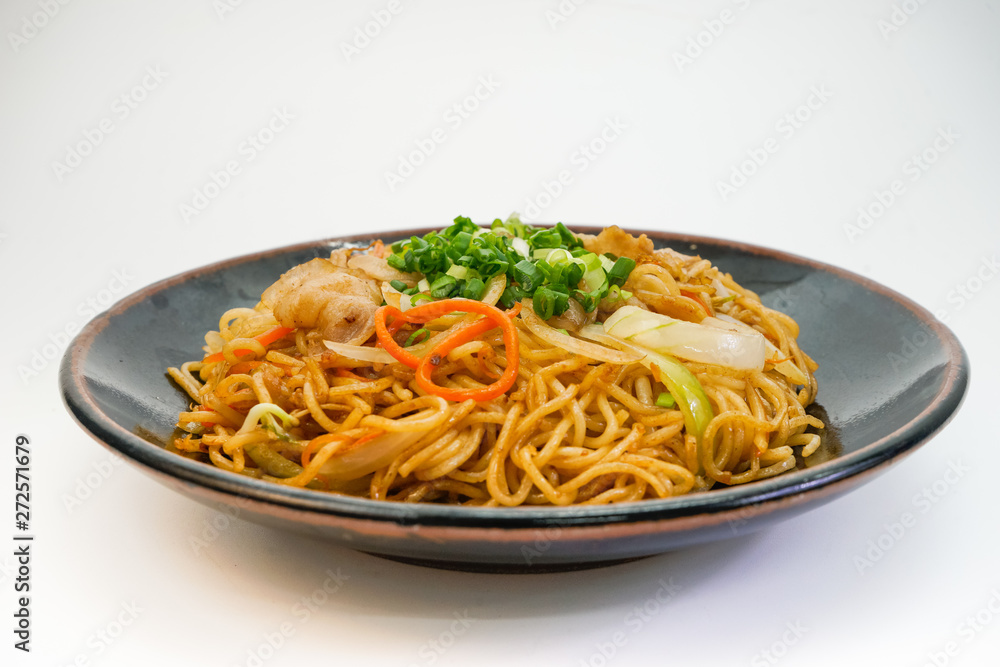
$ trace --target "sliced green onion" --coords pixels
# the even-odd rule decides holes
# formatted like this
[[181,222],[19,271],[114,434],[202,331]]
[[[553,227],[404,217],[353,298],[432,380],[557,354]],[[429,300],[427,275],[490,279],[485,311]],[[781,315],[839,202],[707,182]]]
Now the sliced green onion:
[[447,270],[446,275],[451,276],[457,279],[462,280],[466,278],[470,270],[467,267],[456,264],[454,264]]
[[464,255],[467,251],[472,241],[472,233],[465,231],[461,231],[454,235],[452,245],[453,249],[460,255]]
[[607,299],[626,301],[632,297],[632,292],[622,289],[617,285],[612,285],[608,293]]
[[545,320],[564,313],[568,307],[569,295],[554,290],[544,286],[538,288],[534,294],[532,301],[534,310],[537,315]]
[[519,236],[512,239],[511,245],[514,250],[523,257],[527,258],[531,256],[531,252],[527,241]]
[[523,299],[534,297],[539,289],[546,288],[538,302],[537,312],[558,315],[566,310],[570,298],[576,299],[587,312],[592,312],[613,287],[624,282],[634,263],[618,262],[616,257],[598,255],[585,249],[581,240],[560,223],[550,228],[536,228],[523,223],[515,213],[506,220],[495,219],[489,229],[477,226],[469,219],[459,215],[450,227],[392,244],[388,264],[397,270],[423,274],[417,287],[407,287],[403,281],[390,282],[391,286],[404,294],[430,293],[432,298],[460,297],[480,300],[486,292],[485,285],[494,276],[505,275],[508,286],[500,298],[501,305],[509,307]]
[[430,337],[430,331],[426,328],[420,328],[412,333],[407,339],[404,344],[404,347],[409,347],[413,345],[418,342],[417,338],[423,337],[424,341],[425,340]]
[[566,262],[571,262],[576,260],[566,248],[556,248],[550,250],[544,260],[553,265]]
[[583,308],[585,312],[590,313],[598,306],[601,298],[599,292],[592,292],[588,293],[577,290],[573,294],[573,298],[579,302]]
[[555,226],[555,228],[559,233],[562,240],[562,245],[572,248],[575,247],[582,246],[582,242],[561,222],[558,222]]
[[503,307],[507,309],[511,308],[517,303],[528,296],[518,285],[508,285],[505,289],[500,298],[500,302]]
[[406,271],[406,265],[405,258],[398,254],[393,253],[387,257],[387,262],[389,266],[397,270],[402,271]]
[[607,277],[610,284],[620,286],[624,283],[637,264],[633,259],[626,257],[620,257],[614,264],[610,271],[607,272]]
[[430,286],[430,295],[435,299],[442,299],[447,297],[457,290],[457,279],[451,275],[443,274],[434,281]]
[[433,301],[434,299],[431,295],[423,292],[412,295],[411,300],[411,305],[415,306],[424,301]]
[[[579,258],[583,263],[586,270],[582,278],[588,292],[593,293],[603,292],[607,283],[607,274],[602,263],[602,257],[593,253],[589,253]],[[604,295],[593,294],[600,298]]]
[[531,293],[544,282],[544,277],[541,271],[534,263],[526,259],[517,263],[514,267],[514,279],[521,285],[523,289]]
[[487,289],[484,281],[479,278],[474,278],[467,281],[460,287],[459,295],[464,298],[475,300],[480,300]]
[[550,228],[546,229],[541,229],[533,233],[528,239],[535,248],[557,248],[562,246],[562,235],[557,228]]
[[655,405],[662,408],[672,408],[676,405],[676,401],[670,393],[666,392],[661,392],[658,396],[655,402]]
[[582,280],[585,285],[588,292],[599,292],[604,291],[603,288],[608,285],[607,274],[601,269],[597,269],[593,270],[589,270],[583,275]]

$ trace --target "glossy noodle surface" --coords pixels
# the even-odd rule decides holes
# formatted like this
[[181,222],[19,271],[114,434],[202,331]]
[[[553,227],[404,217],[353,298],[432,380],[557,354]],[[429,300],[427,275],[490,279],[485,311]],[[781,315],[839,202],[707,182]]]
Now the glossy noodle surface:
[[704,258],[663,249],[612,226],[597,236],[575,235],[564,228],[533,228],[513,218],[481,228],[462,217],[440,233],[387,246],[378,241],[363,249],[342,249],[288,270],[265,291],[256,307],[225,311],[196,359],[167,371],[192,399],[189,409],[179,415],[175,450],[229,471],[285,484],[382,500],[495,506],[596,504],[668,497],[770,477],[789,470],[819,447],[822,422],[805,412],[816,396],[815,363],[797,346],[798,325],[788,316],[764,306],[758,297]]

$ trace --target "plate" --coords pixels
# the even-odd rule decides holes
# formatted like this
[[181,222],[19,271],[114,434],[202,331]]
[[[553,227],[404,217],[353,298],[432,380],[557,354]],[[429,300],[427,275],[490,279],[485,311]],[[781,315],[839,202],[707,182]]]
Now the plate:
[[[129,296],[85,325],[61,361],[60,382],[64,402],[75,420],[93,438],[163,484],[195,500],[260,523],[301,532],[373,554],[424,565],[471,570],[535,572],[604,565],[758,531],[822,505],[871,480],[935,435],[958,410],[967,390],[969,367],[967,356],[953,333],[924,309],[896,292],[850,272],[783,252],[718,239],[645,231],[655,244],[702,255],[761,296],[765,304],[788,313],[801,324],[800,346],[819,363],[816,413],[827,425],[820,450],[789,473],[749,484],[675,498],[606,506],[552,508],[487,508],[389,503],[282,486],[230,473],[165,450],[173,435],[177,415],[190,399],[169,380],[164,370],[194,357],[201,348],[205,331],[216,328],[219,315],[234,306],[254,306],[263,290],[289,268],[348,244],[367,245],[370,237],[352,236],[291,246],[221,262],[158,282]],[[381,235],[389,242],[431,229]],[[576,226],[577,231],[595,233],[600,229]]]

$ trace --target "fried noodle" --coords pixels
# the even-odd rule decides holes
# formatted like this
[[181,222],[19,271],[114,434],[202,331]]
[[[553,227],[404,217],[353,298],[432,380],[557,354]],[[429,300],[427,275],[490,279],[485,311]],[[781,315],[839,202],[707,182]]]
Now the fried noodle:
[[[713,414],[701,433],[693,433],[679,405],[663,408],[656,400],[668,390],[659,370],[639,361],[633,347],[582,337],[578,331],[537,318],[528,301],[501,312],[508,322],[488,321],[476,312],[427,312],[426,317],[410,317],[426,304],[405,310],[373,300],[376,326],[421,363],[416,368],[385,355],[388,350],[375,333],[326,346],[336,317],[320,309],[311,327],[301,313],[313,306],[296,302],[297,321],[280,320],[267,292],[256,308],[234,308],[221,315],[218,330],[207,333],[204,358],[167,371],[194,403],[179,415],[175,450],[232,472],[281,484],[392,501],[459,503],[486,506],[600,504],[670,497],[772,477],[796,467],[796,455],[809,456],[819,447],[822,423],[804,410],[816,397],[815,363],[797,346],[798,326],[790,317],[764,306],[759,297],[703,258],[660,250],[635,256],[636,266],[622,287],[630,305],[690,322],[721,313],[760,332],[778,351],[762,369],[741,370],[722,365],[680,360],[701,385]],[[367,279],[399,303],[382,278],[349,267],[353,252],[341,251],[336,268]],[[793,364],[805,381],[795,382],[775,367],[784,361]],[[483,302],[495,306],[504,286],[491,281]],[[480,401],[474,396],[508,377],[510,386]],[[599,326],[610,312],[602,306],[594,318]],[[295,285],[300,302],[308,286]],[[379,257],[380,243],[366,255]]]

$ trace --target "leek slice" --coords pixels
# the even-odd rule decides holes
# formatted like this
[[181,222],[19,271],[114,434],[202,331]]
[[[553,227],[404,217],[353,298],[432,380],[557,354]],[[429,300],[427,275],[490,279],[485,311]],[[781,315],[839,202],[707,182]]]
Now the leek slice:
[[705,429],[714,416],[714,412],[711,403],[698,380],[691,371],[678,360],[608,333],[599,325],[589,325],[581,328],[578,333],[586,338],[625,350],[639,353],[643,357],[638,361],[651,370],[656,378],[665,385],[669,393],[674,399],[683,416],[687,432],[695,436],[697,444],[697,467],[696,474],[702,474],[702,441]]
[[683,415],[687,431],[696,437],[698,456],[698,474],[702,473],[703,435],[708,424],[715,416],[711,404],[700,383],[691,371],[678,360],[648,349],[640,362],[652,370],[655,378],[658,374],[660,380],[674,398]]

